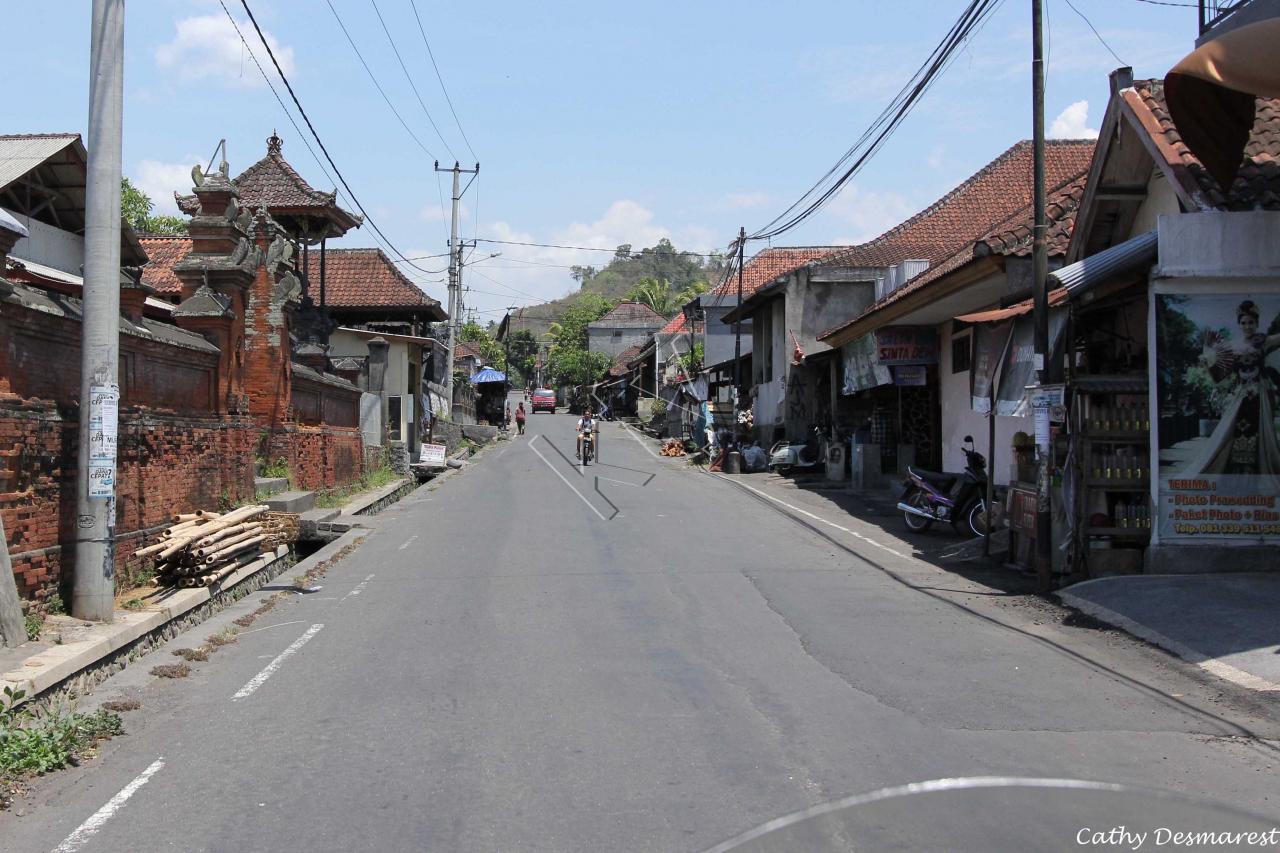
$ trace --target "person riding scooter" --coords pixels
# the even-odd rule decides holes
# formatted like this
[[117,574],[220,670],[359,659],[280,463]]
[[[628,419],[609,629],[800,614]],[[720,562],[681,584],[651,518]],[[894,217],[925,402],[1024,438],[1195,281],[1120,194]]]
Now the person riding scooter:
[[[595,436],[598,431],[597,423],[593,417],[590,409],[586,409],[581,417],[577,422],[575,427],[577,435],[577,445],[576,458],[581,459],[583,450],[583,441],[584,433],[590,432]],[[597,444],[596,449],[598,457],[598,437],[596,437]]]

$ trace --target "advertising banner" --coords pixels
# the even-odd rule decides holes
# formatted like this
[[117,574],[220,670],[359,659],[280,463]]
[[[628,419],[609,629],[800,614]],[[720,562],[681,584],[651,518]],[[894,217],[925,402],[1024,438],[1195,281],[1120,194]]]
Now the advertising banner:
[[843,377],[842,394],[849,395],[892,382],[892,375],[889,367],[879,363],[875,333],[860,337],[843,346],[842,358],[843,364]]
[[1157,294],[1156,299],[1156,341],[1159,471],[1157,486],[1157,523],[1161,541],[1234,540],[1250,544],[1280,542],[1280,431],[1277,426],[1277,401],[1280,385],[1280,294],[1249,295]]
[[973,411],[985,414],[991,413],[993,389],[997,368],[1003,358],[1010,340],[1013,323],[1009,319],[1003,322],[978,324],[973,330],[973,352],[970,372],[971,386],[971,404]]
[[[1030,411],[1026,394],[1027,386],[1033,383],[1035,373],[1034,354],[1034,321],[1032,312],[1016,317],[1010,341],[1002,360],[995,405],[997,414],[1004,416],[1024,416]],[[1048,320],[1050,352],[1056,354],[1060,352],[1059,348],[1068,313],[1060,309],[1050,311]]]

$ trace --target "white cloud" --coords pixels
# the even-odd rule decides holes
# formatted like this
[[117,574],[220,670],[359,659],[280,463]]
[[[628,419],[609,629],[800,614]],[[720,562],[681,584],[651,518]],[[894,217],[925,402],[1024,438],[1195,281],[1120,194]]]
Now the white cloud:
[[[232,85],[255,87],[263,85],[263,80],[230,20],[226,16],[212,14],[185,18],[177,21],[174,39],[157,47],[155,54],[156,63],[162,69],[175,72],[179,79],[186,81],[213,79]],[[264,30],[267,41],[286,75],[292,75],[295,69],[293,49],[282,45],[276,38]],[[242,32],[252,32],[252,25],[246,20],[236,21]],[[259,57],[265,68],[266,57]]]
[[[419,219],[426,222],[443,222],[447,223],[451,221],[451,208],[447,200],[442,203],[428,204],[421,208],[418,214]],[[469,222],[471,214],[469,207],[465,203],[459,202],[459,221],[461,225]]]
[[1097,138],[1099,129],[1087,127],[1089,105],[1087,100],[1080,100],[1069,105],[1054,119],[1048,133],[1048,137],[1074,139]]
[[935,169],[939,169],[943,166],[946,151],[944,147],[939,144],[934,147],[929,153],[926,158],[926,162],[929,167]]
[[856,185],[849,185],[827,205],[826,214],[837,220],[845,235],[831,241],[836,245],[856,244],[872,239],[905,220],[918,211],[905,195],[890,191],[883,192],[862,190]]
[[159,215],[178,215],[179,212],[173,197],[174,191],[186,195],[191,193],[193,183],[191,175],[192,167],[201,159],[195,155],[190,155],[185,162],[168,163],[150,159],[139,161],[135,175],[131,179],[136,187],[150,197],[154,205],[153,213]]

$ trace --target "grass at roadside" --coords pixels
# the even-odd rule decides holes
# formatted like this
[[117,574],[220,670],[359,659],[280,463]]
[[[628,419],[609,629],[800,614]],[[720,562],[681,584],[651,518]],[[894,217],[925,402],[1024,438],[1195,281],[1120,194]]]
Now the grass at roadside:
[[61,707],[39,710],[17,705],[25,698],[25,692],[6,687],[0,703],[0,810],[8,807],[14,794],[21,791],[24,779],[76,764],[91,754],[99,741],[124,733],[120,715],[104,709],[88,714],[70,711]]
[[314,505],[321,508],[334,508],[341,507],[358,495],[384,487],[398,480],[402,477],[389,467],[384,465],[367,472],[361,479],[345,487],[326,491],[318,494]]

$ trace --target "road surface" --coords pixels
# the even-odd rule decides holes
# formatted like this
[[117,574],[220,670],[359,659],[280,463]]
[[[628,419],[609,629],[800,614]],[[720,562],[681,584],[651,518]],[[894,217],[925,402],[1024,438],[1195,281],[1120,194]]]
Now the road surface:
[[[1040,611],[910,557],[900,543],[846,518],[826,518],[656,455],[621,424],[602,425],[600,462],[584,470],[573,463],[572,416],[531,415],[526,436],[497,444],[438,489],[421,489],[381,515],[362,546],[327,574],[318,593],[292,597],[183,680],[154,679],[146,671],[173,658],[157,651],[99,687],[94,696],[137,695],[144,707],[125,716],[129,734],[107,744],[92,764],[41,780],[29,801],[0,818],[3,850],[153,851],[697,851],[789,811],[884,786],[946,777],[990,774],[1091,779],[1169,788],[1272,814],[1279,812],[1275,705],[1251,704],[1173,660],[1112,633],[1063,626],[1050,606]],[[257,595],[170,644],[193,646],[257,600]],[[947,818],[961,822],[987,817],[959,812]]]

